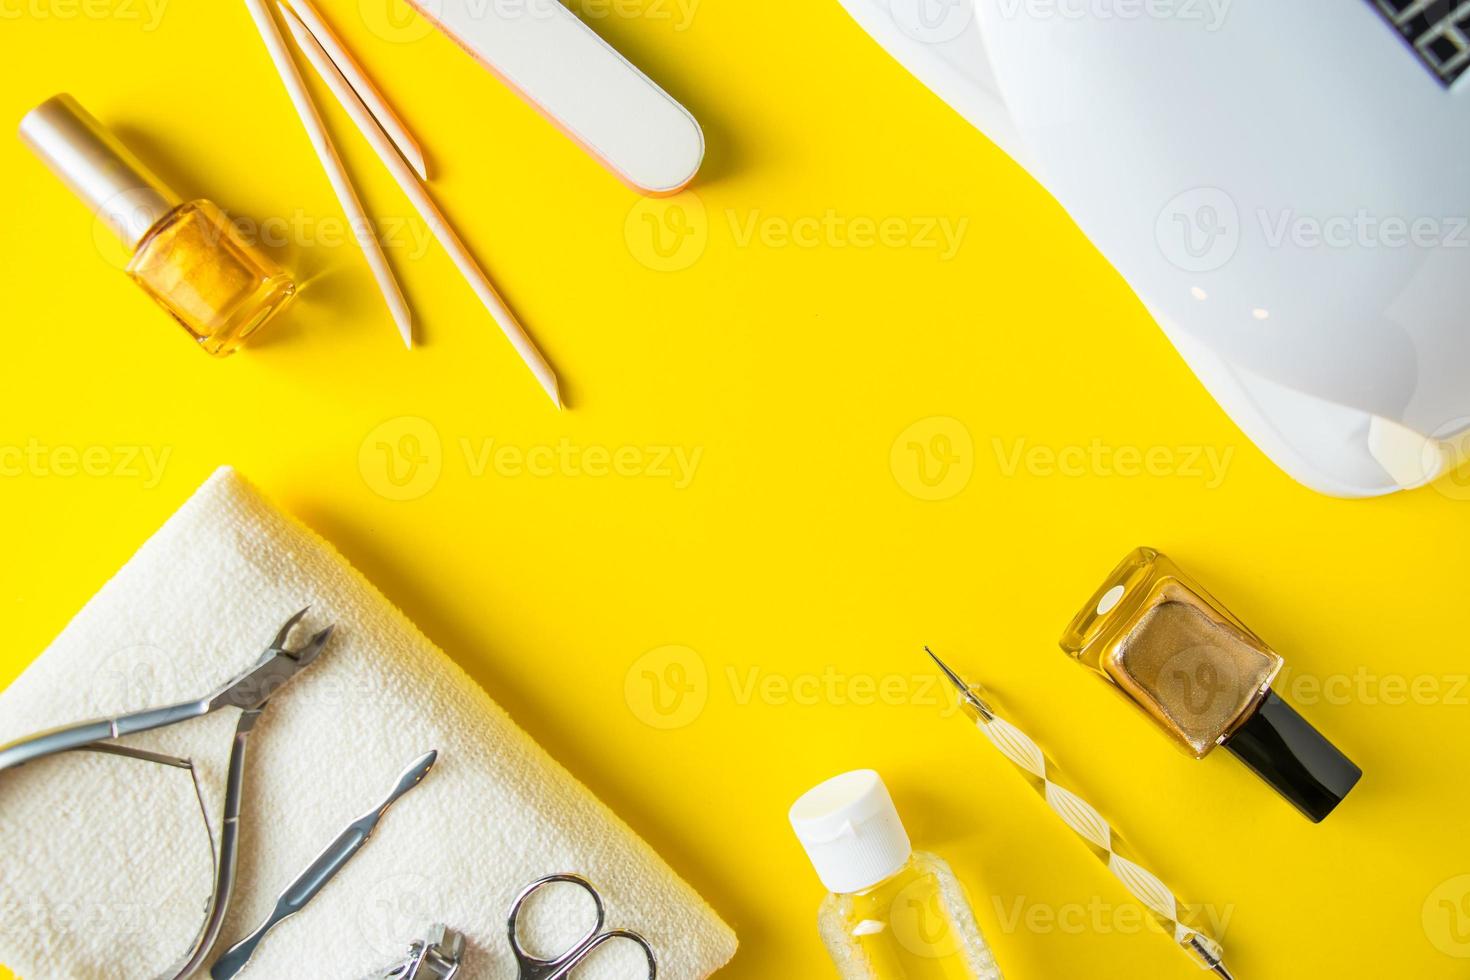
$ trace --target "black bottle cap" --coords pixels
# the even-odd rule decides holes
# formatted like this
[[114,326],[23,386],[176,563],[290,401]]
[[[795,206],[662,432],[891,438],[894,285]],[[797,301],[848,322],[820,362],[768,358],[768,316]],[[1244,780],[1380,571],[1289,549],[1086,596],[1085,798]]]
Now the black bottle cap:
[[1268,691],[1264,700],[1252,716],[1224,745],[1314,823],[1324,820],[1357,783],[1362,774],[1360,769],[1273,691]]

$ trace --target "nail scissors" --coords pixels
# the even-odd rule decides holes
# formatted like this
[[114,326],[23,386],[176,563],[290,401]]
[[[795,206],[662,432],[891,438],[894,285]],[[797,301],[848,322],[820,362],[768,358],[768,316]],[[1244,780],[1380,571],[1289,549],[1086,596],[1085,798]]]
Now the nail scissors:
[[182,980],[198,971],[217,939],[233,892],[237,860],[246,744],[270,697],[318,657],[333,632],[331,625],[317,633],[298,651],[285,647],[291,633],[308,610],[303,608],[284,623],[254,665],[215,691],[199,699],[53,729],[0,746],[0,772],[63,752],[82,750],[105,752],[194,770],[192,763],[129,747],[110,744],[113,740],[139,733],[161,729],[229,707],[241,708],[229,758],[226,794],[219,845],[214,857],[214,884],[200,932],[188,952],[158,980]]
[[[598,948],[608,942],[620,939],[633,942],[643,950],[648,962],[648,980],[655,980],[657,973],[656,955],[647,940],[637,933],[626,930],[604,931],[605,909],[601,895],[587,879],[575,874],[556,874],[539,879],[526,887],[517,897],[511,908],[508,919],[508,931],[511,948],[518,965],[518,980],[563,980]],[[520,943],[519,924],[524,904],[539,890],[557,883],[571,884],[584,890],[593,900],[595,911],[595,922],[589,931],[567,951],[551,959],[542,959],[528,953]]]

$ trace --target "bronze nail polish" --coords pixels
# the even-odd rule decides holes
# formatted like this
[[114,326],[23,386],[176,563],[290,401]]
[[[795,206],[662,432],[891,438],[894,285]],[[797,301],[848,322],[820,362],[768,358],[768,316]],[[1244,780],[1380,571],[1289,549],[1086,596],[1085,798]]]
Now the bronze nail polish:
[[1163,554],[1143,547],[1129,555],[1107,578],[1069,626],[1060,643],[1068,654],[1098,673],[1143,712],[1183,751],[1199,759],[1223,744],[1313,821],[1323,820],[1357,783],[1362,771],[1270,689],[1284,660]]

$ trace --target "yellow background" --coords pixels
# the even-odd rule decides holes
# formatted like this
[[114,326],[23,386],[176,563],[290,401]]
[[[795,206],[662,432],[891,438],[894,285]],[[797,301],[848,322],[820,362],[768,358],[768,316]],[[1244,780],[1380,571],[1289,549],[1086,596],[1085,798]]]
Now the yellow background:
[[[389,251],[420,320],[422,349],[403,351],[356,248],[340,241],[339,209],[240,3],[167,1],[156,23],[142,0],[3,0],[1,119],[7,127],[54,91],[70,90],[188,196],[210,197],[241,217],[300,219],[280,257],[312,282],[298,305],[253,349],[213,363],[109,264],[84,211],[12,137],[0,140],[6,338],[0,361],[0,446],[36,450],[0,480],[5,626],[0,683],[17,675],[86,600],[217,464],[232,463],[329,539],[693,883],[741,935],[729,979],[831,976],[813,921],[821,890],[784,820],[788,803],[822,777],[868,765],[887,776],[915,841],[952,859],[1009,978],[1198,976],[1169,942],[1137,926],[1122,891],[930,684],[922,643],[989,686],[1178,891],[1226,914],[1228,959],[1240,978],[1465,976],[1470,954],[1466,666],[1464,646],[1466,486],[1460,483],[1372,502],[1331,501],[1294,485],[1247,443],[1201,389],[1127,288],[1039,186],[884,55],[833,1],[719,0],[581,4],[594,26],[695,112],[708,134],[708,161],[691,197],[648,206],[456,49],[386,0],[321,0],[321,7],[421,137],[435,170],[434,192],[560,371],[573,410],[555,414],[440,251],[335,106],[328,117],[373,212],[400,225]],[[1169,552],[1286,655],[1293,677],[1337,686],[1298,705],[1367,771],[1348,804],[1314,828],[1226,754],[1191,763],[1058,651],[1055,641],[1072,613],[1125,550],[1144,542]],[[626,452],[624,475],[595,476],[562,461],[539,477],[481,453],[500,445]],[[927,220],[967,223],[957,254],[923,246]],[[700,455],[686,487],[658,466],[658,446]],[[688,230],[681,249],[654,250],[653,227]],[[897,238],[868,243],[860,223],[891,218]],[[418,434],[425,468],[409,476],[403,435]],[[803,218],[823,222],[816,241],[781,241]],[[67,476],[70,449],[110,463]],[[1153,450],[1155,474],[1134,475],[1127,453]],[[126,451],[165,461],[155,480]],[[1218,480],[1196,455],[1229,460]]]

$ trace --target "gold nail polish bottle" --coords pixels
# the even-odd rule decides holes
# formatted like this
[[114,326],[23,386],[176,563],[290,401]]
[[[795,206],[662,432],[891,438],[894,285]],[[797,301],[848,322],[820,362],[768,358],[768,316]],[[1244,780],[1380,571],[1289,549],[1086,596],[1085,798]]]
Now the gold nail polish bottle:
[[227,356],[285,305],[297,290],[291,276],[242,236],[218,206],[206,200],[185,203],[72,97],[62,93],[26,114],[20,125],[21,138],[124,244],[132,256],[126,268],[131,278],[170,314],[212,355]]
[[1313,821],[1321,821],[1358,781],[1362,771],[1270,689],[1284,659],[1165,556],[1150,548],[1139,548],[1124,559],[1071,622],[1060,645],[1071,656],[1101,675],[1143,712],[1181,749],[1198,760],[1223,744]]

